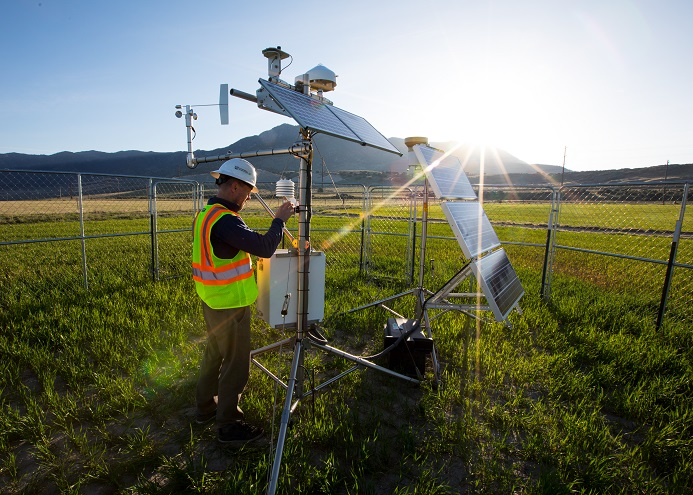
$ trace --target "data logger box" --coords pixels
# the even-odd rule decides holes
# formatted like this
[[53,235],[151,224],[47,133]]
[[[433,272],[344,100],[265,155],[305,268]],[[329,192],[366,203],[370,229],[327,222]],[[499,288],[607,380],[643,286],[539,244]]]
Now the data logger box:
[[[272,327],[279,327],[284,325],[294,328],[297,324],[298,276],[298,253],[279,248],[271,258],[259,258],[257,262],[257,281],[259,293],[256,306],[258,315]],[[322,321],[324,315],[325,279],[325,253],[317,251],[310,252],[308,294],[308,322]],[[286,317],[281,314],[285,303],[287,294],[290,294]]]

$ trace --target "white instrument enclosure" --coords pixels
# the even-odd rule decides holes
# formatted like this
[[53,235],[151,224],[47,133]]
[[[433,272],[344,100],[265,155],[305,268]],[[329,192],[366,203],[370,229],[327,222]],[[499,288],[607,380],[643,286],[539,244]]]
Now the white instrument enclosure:
[[[286,249],[278,249],[271,258],[257,258],[257,282],[259,292],[256,307],[258,315],[272,327],[297,327],[298,275],[298,255],[294,252],[290,252]],[[324,252],[312,251],[310,255],[309,270],[309,281],[308,322],[314,322],[321,321],[324,317],[325,281],[326,258]],[[287,293],[291,294],[287,308],[287,313],[285,317],[281,314]]]

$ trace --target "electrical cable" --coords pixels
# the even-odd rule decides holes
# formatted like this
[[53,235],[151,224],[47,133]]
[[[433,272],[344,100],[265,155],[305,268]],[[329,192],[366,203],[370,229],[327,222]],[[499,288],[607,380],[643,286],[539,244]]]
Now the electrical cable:
[[396,348],[402,341],[406,339],[416,331],[420,326],[420,321],[416,320],[410,329],[405,332],[401,333],[399,337],[390,345],[378,353],[370,356],[359,356],[360,358],[365,359],[372,360],[387,354]]
[[290,62],[285,66],[286,67],[280,68],[279,72],[278,77],[280,77],[282,72],[290,66],[293,62],[293,55],[292,57],[289,53]]
[[326,337],[325,337],[318,331],[317,326],[318,325],[314,325],[313,327],[308,330],[308,335],[312,338],[310,339],[321,344],[327,344],[328,341]]

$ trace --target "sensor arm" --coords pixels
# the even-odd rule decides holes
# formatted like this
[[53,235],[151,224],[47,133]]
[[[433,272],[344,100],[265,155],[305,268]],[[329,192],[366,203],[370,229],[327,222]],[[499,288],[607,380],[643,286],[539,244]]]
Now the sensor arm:
[[[309,150],[309,146],[302,142],[286,148],[275,148],[264,150],[260,150],[248,152],[236,153],[229,152],[226,154],[222,155],[194,158],[194,166],[189,168],[195,168],[198,164],[229,160],[235,158],[251,158],[255,157],[276,155],[283,154],[291,154],[299,156],[307,154]],[[193,153],[189,150],[189,156]]]
[[232,88],[230,91],[230,95],[255,103],[257,103],[257,97],[251,94]]

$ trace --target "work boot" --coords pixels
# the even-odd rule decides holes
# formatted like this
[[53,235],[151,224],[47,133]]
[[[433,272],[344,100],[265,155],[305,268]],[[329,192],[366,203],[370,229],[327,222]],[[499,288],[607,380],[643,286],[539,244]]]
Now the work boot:
[[198,411],[196,413],[195,421],[199,424],[204,424],[208,422],[216,417],[216,409],[214,410],[206,413],[202,413]]
[[253,441],[263,436],[264,430],[261,428],[253,426],[243,421],[238,421],[220,427],[218,431],[218,441],[225,444],[240,445]]

